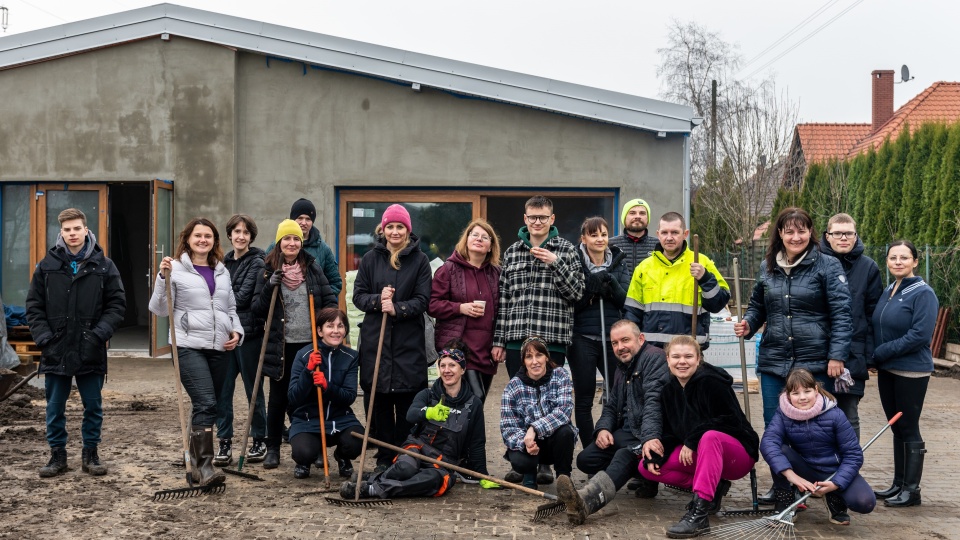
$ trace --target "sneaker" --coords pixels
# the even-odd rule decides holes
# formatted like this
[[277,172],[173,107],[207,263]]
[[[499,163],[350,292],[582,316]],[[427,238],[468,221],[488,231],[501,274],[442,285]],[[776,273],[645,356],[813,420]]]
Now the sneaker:
[[829,513],[829,518],[830,522],[837,525],[846,526],[850,524],[850,517],[847,511],[847,506],[842,497],[836,493],[829,493],[823,497]]
[[306,465],[296,464],[294,471],[294,477],[297,479],[304,479],[310,477],[310,466]]
[[219,449],[213,460],[214,465],[222,467],[232,464],[232,439],[219,439]]
[[265,442],[261,439],[254,439],[253,443],[248,452],[247,457],[247,461],[250,463],[258,463],[264,461],[267,451]]

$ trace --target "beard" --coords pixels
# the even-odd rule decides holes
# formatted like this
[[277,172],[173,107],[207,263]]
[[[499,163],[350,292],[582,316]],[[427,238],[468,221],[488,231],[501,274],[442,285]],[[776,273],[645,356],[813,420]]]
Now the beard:
[[641,236],[647,229],[646,225],[639,226],[631,225],[625,225],[625,231],[630,234],[634,236]]

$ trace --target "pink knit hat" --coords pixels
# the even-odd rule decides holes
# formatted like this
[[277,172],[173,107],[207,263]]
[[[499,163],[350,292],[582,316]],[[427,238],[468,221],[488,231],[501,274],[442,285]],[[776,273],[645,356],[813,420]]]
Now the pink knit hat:
[[384,211],[381,222],[381,226],[385,229],[388,223],[397,222],[403,224],[409,232],[412,232],[411,219],[407,210],[401,204],[393,204]]

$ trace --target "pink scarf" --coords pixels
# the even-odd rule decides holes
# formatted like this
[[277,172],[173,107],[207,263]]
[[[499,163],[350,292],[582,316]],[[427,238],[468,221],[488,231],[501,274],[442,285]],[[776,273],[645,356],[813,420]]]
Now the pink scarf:
[[781,412],[790,419],[797,421],[804,421],[809,420],[817,416],[824,410],[825,404],[825,399],[823,395],[818,393],[815,404],[810,409],[802,410],[795,407],[790,401],[788,396],[785,392],[780,394],[779,404]]
[[303,275],[301,266],[296,261],[293,265],[282,264],[282,282],[288,289],[292,291],[297,289],[299,285],[305,281],[305,279]]

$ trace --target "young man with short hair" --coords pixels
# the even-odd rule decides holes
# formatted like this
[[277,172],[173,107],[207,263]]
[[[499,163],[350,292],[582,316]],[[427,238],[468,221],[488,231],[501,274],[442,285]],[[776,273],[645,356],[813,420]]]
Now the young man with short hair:
[[26,314],[31,333],[36,344],[41,350],[40,373],[45,375],[46,405],[46,433],[51,452],[50,461],[38,471],[41,478],[56,476],[68,470],[66,449],[67,439],[65,408],[74,378],[84,407],[82,423],[82,471],[94,475],[103,475],[108,471],[100,462],[98,454],[103,416],[101,391],[107,371],[107,342],[123,319],[125,311],[125,292],[117,267],[104,254],[93,233],[88,230],[84,212],[70,207],[59,214],[60,231],[55,245],[36,267],[26,301]]

